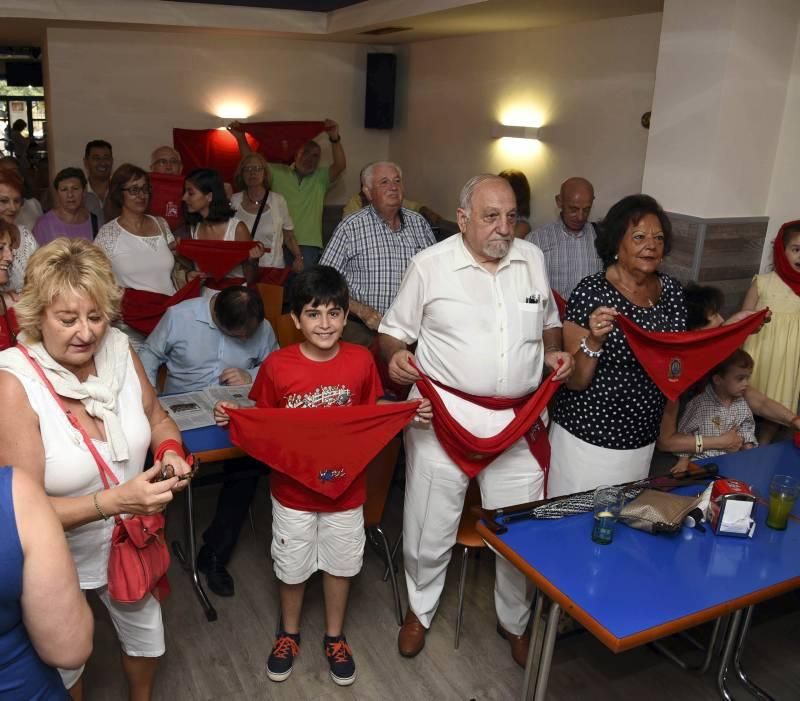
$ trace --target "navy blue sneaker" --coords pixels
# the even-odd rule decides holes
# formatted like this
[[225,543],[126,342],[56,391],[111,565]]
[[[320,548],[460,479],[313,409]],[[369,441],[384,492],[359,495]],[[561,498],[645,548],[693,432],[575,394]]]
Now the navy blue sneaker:
[[294,658],[299,654],[300,634],[290,634],[282,631],[278,635],[271,652],[267,664],[267,674],[270,680],[277,682],[285,681],[290,675],[292,671]]
[[345,636],[330,637],[326,635],[323,640],[323,644],[330,669],[330,676],[337,685],[342,686],[349,686],[356,680],[356,671],[351,649],[346,640]]

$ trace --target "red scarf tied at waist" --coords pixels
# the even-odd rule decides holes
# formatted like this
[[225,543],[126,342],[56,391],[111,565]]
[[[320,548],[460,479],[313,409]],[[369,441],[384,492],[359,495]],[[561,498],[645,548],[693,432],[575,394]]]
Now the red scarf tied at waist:
[[133,329],[149,335],[156,326],[168,308],[185,300],[199,296],[202,283],[201,278],[196,277],[173,295],[169,296],[153,292],[127,288],[124,291],[121,303],[121,312],[123,321]]
[[666,397],[674,401],[686,390],[741,346],[746,337],[760,328],[768,313],[767,309],[755,313],[736,323],[716,328],[687,332],[654,332],[646,331],[621,314],[616,317],[617,322],[622,330],[631,349],[639,362],[652,380]]
[[[420,393],[431,402],[433,411],[432,424],[437,437],[444,450],[466,475],[472,478],[523,436],[544,473],[544,491],[546,496],[548,474],[550,459],[550,446],[545,427],[540,417],[553,395],[562,383],[546,379],[534,393],[520,398],[485,397],[468,394],[441,384],[421,374],[421,379],[417,383]],[[439,394],[434,389],[435,384],[446,391],[486,409],[497,410],[513,409],[515,416],[506,428],[494,436],[482,438],[476,436],[464,428],[451,416]]]
[[773,259],[775,271],[784,283],[788,286],[798,295],[800,295],[800,272],[793,268],[787,259],[783,237],[785,230],[791,228],[800,227],[800,220],[796,220],[784,223],[779,231],[773,244]]
[[221,279],[235,267],[248,259],[250,251],[255,244],[251,241],[220,241],[180,239],[177,244],[176,253],[189,259],[196,263],[200,271],[209,274],[212,278]]
[[363,405],[348,407],[294,408],[253,408],[229,410],[231,441],[251,456],[299,482],[305,487],[332,500],[341,496],[380,451],[412,418],[418,407],[417,401],[376,405]]

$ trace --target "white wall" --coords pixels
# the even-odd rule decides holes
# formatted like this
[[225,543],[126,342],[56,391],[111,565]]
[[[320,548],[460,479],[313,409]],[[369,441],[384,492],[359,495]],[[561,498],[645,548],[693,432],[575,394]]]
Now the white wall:
[[798,167],[800,163],[800,23],[797,24],[794,56],[782,123],[778,137],[777,152],[769,190],[766,212],[770,219],[763,253],[761,271],[765,271],[772,261],[772,243],[781,225],[787,221],[800,219],[800,194],[798,190]]
[[[48,28],[47,36],[48,87],[47,98],[53,172],[69,165],[81,165],[85,142],[99,137],[112,142],[116,164],[128,161],[147,167],[153,147],[172,142],[172,128],[212,128],[223,123],[215,115],[227,105],[240,105],[251,120],[313,120],[331,117],[339,122],[349,165],[344,177],[329,194],[328,202],[344,202],[358,187],[358,175],[361,164],[388,156],[389,132],[366,131],[363,126],[366,56],[371,47],[364,45],[278,39],[218,33]],[[330,159],[330,150],[323,135],[323,159]]]
[[668,210],[701,217],[741,217],[764,216],[782,117],[800,7],[795,0],[703,0],[666,0],[664,8],[651,131],[645,164],[644,188],[659,199]]
[[[535,226],[553,219],[557,212],[553,198],[564,178],[576,175],[588,177],[596,186],[596,203],[593,217],[599,217],[621,196],[640,191],[648,132],[640,125],[640,116],[651,108],[660,30],[661,14],[650,14],[527,31],[445,39],[411,44],[400,52],[405,68],[402,75],[397,127],[391,138],[390,155],[403,166],[408,196],[425,202],[444,215],[453,218],[460,186],[475,173],[515,167],[525,172],[533,190],[532,215]],[[522,144],[521,148],[491,139],[491,124],[499,120],[545,124],[541,144]]]

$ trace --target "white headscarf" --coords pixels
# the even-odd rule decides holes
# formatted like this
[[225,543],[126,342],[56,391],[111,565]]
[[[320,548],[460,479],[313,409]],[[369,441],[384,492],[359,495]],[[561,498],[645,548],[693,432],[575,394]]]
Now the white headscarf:
[[[80,400],[88,414],[103,421],[110,453],[113,461],[126,461],[129,457],[128,445],[118,412],[118,396],[124,382],[130,350],[128,337],[116,328],[109,327],[95,353],[94,358],[97,375],[91,375],[83,383],[70,371],[59,364],[49,355],[42,342],[32,342],[23,331],[18,338],[41,367],[58,395],[68,398]],[[12,348],[0,354],[0,369],[9,369],[41,383],[41,378],[25,356],[19,350]]]

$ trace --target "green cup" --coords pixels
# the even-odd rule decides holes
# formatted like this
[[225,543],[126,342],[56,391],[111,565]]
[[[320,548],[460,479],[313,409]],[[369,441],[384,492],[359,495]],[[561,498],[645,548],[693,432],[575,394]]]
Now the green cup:
[[798,481],[792,477],[787,475],[775,475],[770,483],[769,502],[769,508],[766,525],[771,528],[784,531],[787,527],[789,516],[794,506],[798,493]]

